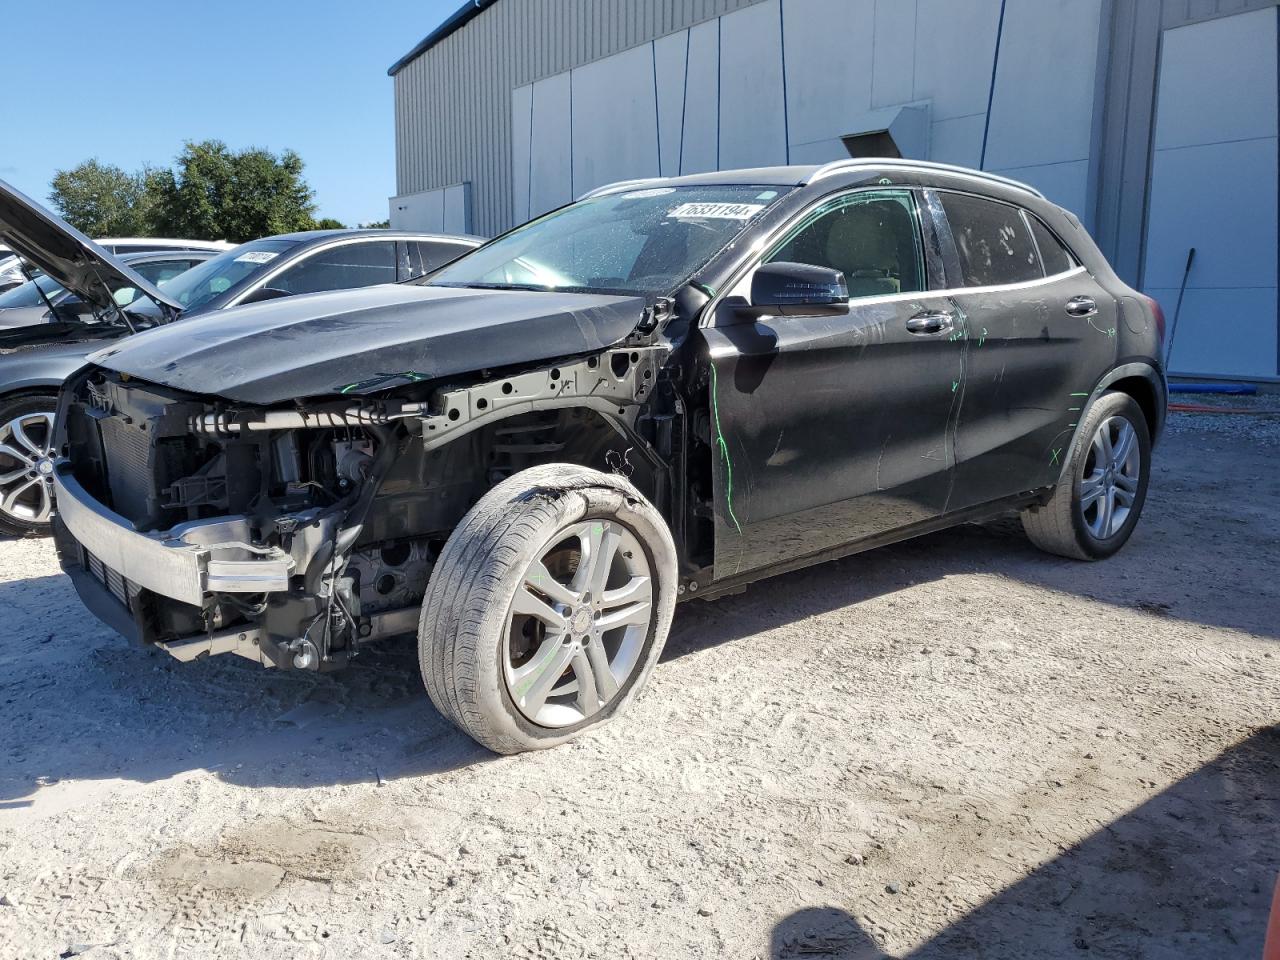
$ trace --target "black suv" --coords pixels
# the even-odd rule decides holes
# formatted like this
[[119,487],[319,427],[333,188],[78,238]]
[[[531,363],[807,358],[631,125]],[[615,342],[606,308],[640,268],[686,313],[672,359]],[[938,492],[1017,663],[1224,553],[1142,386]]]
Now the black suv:
[[1036,545],[1082,561],[1106,557],[1126,542],[1139,518],[1166,403],[1160,309],[1118,279],[1076,218],[1022,184],[974,171],[896,160],[854,160],[829,165],[734,171],[608,186],[496,239],[421,282],[281,300],[152,330],[112,345],[70,379],[59,404],[56,537],[64,564],[89,607],[121,632],[187,660],[230,651],[279,668],[337,668],[375,638],[416,633],[425,683],[435,706],[480,742],[501,753],[554,745],[608,719],[636,695],[658,658],[678,599],[720,596],[764,576],[1014,509]]

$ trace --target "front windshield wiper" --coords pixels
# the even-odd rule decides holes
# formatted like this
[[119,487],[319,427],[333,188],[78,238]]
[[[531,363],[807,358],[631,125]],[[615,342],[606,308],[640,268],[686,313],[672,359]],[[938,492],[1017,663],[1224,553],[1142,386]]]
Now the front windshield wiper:
[[437,282],[431,281],[424,285],[432,286],[473,289],[512,290],[551,292],[565,289],[548,285],[528,284],[500,283],[472,282]]

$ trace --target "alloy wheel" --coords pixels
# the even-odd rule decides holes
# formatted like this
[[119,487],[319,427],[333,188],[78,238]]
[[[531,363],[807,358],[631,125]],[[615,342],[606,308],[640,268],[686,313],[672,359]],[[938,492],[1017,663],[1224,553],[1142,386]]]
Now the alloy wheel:
[[26,524],[42,524],[48,522],[52,513],[53,457],[52,453],[54,414],[50,411],[37,411],[20,415],[0,426],[0,514]]
[[1141,472],[1141,453],[1136,431],[1126,417],[1114,416],[1103,421],[1092,438],[1080,486],[1079,503],[1085,524],[1095,539],[1104,540],[1113,536],[1124,527],[1136,499]]
[[569,726],[594,716],[615,699],[638,664],[650,630],[654,608],[652,576],[647,555],[636,535],[619,522],[599,519],[577,523],[558,533],[526,569],[508,611],[503,638],[503,668],[508,691],[519,711],[532,723],[551,728]]

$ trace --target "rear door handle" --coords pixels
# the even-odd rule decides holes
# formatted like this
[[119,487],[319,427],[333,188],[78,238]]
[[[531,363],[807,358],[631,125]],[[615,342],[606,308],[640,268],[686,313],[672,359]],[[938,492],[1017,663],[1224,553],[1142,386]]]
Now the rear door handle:
[[1086,296],[1078,296],[1066,302],[1065,309],[1068,314],[1074,317],[1088,317],[1097,314],[1097,305],[1093,298]]
[[905,325],[908,332],[918,335],[938,335],[951,331],[954,326],[954,318],[952,314],[947,312],[925,312],[916,315],[907,320]]

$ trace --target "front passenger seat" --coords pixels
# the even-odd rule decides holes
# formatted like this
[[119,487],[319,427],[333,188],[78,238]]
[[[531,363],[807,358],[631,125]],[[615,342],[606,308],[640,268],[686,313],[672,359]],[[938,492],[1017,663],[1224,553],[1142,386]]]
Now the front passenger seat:
[[827,238],[827,263],[844,273],[851,298],[877,296],[900,293],[901,285],[897,275],[897,255],[887,237],[874,203],[863,203],[849,206],[833,222]]

